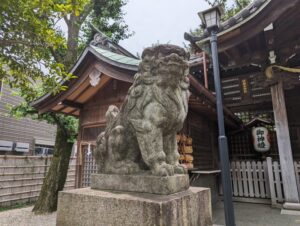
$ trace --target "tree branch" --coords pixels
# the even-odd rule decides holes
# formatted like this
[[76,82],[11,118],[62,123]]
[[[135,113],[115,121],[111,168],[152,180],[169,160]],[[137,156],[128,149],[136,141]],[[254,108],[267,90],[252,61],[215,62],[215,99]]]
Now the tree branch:
[[69,27],[70,23],[70,20],[66,17],[68,16],[64,15],[63,18],[68,27]]
[[49,114],[53,119],[56,123],[58,127],[59,126],[65,134],[67,136],[69,136],[69,134],[64,125],[59,118],[59,116],[52,112],[49,113]]
[[89,4],[86,4],[83,11],[80,16],[80,23],[83,23],[88,15],[89,15],[93,8],[94,4],[94,0],[91,0]]
[[243,7],[239,1],[240,0],[235,0],[235,2],[238,8],[240,9],[244,8]]
[[57,53],[53,48],[49,46],[50,47],[48,47],[51,53],[51,54],[57,63],[63,63],[63,61],[62,57],[58,54]]

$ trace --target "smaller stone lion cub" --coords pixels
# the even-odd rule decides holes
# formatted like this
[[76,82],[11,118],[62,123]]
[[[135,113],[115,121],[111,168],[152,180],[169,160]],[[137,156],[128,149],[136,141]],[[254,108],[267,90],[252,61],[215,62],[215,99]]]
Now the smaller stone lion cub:
[[134,77],[134,83],[130,88],[123,104],[120,110],[115,106],[110,106],[106,114],[107,126],[106,130],[97,137],[97,147],[94,154],[98,165],[99,173],[126,174],[151,174],[157,176],[171,176],[175,174],[182,174],[187,171],[178,163],[179,156],[177,148],[176,133],[181,130],[188,111],[189,86],[188,71],[188,55],[182,48],[168,44],[147,48],[143,51],[142,58],[137,74]]

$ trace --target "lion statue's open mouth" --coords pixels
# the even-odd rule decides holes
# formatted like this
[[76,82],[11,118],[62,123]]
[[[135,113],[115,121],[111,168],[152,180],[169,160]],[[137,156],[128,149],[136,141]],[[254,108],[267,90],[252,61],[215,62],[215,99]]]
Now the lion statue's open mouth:
[[188,55],[182,48],[172,45],[159,45],[144,50],[138,72],[135,76],[133,85],[129,89],[128,94],[120,110],[115,106],[110,106],[106,114],[107,124],[106,130],[98,136],[97,143],[97,148],[94,154],[97,162],[99,171],[103,173],[133,174],[144,173],[148,173],[159,176],[167,176],[185,173],[185,169],[179,165],[178,161],[179,155],[177,149],[176,134],[182,127],[187,114],[189,93],[188,67],[187,61]]

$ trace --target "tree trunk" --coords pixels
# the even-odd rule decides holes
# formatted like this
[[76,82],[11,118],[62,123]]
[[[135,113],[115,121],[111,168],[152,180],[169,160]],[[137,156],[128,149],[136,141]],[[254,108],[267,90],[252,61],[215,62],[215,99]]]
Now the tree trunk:
[[70,69],[77,58],[78,41],[80,26],[79,21],[79,17],[77,17],[73,15],[71,15],[70,18],[68,25],[68,30],[67,49],[68,50],[67,52],[64,61],[64,65],[68,68]]
[[43,182],[42,188],[37,201],[34,206],[33,210],[36,214],[40,214],[52,212],[57,211],[58,192],[63,190],[67,175],[69,164],[70,157],[72,149],[72,143],[68,142],[68,138],[69,138],[64,129],[57,125],[57,132],[56,136],[55,149],[49,170]]

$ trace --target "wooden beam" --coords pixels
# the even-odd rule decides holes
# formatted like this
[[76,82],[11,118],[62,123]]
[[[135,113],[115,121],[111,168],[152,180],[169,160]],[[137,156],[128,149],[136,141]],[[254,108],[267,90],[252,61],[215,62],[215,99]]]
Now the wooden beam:
[[288,123],[284,93],[282,80],[279,83],[271,87],[272,101],[275,120],[276,132],[278,147],[281,169],[282,177],[285,199],[286,202],[292,202],[299,203],[299,198],[294,167],[289,130]]
[[252,48],[251,50],[250,44],[248,39],[247,42],[246,40],[244,44],[243,42],[244,49],[245,48],[247,53],[254,51],[253,50]]
[[[188,76],[190,81],[191,86],[193,86],[198,93],[196,94],[201,95],[201,94],[203,95],[212,103],[213,103],[215,107],[216,102],[216,98],[211,92],[206,89],[191,75]],[[230,111],[227,107],[223,106],[223,108],[225,115],[226,116],[232,120],[236,125],[236,127],[238,127],[242,124],[241,120]]]
[[51,95],[46,98],[45,100],[40,103],[41,105],[42,106],[38,106],[38,109],[40,114],[44,113],[48,111],[60,102],[65,99],[69,96],[76,90],[80,87],[80,86],[88,77],[88,76],[94,68],[93,69],[92,65],[88,64],[89,67],[88,67],[84,73],[85,74],[77,75],[79,77],[72,80],[69,81],[71,82],[67,84],[69,88],[65,91],[63,91],[54,96]]
[[246,52],[242,54],[240,54],[237,48],[233,48],[222,52],[227,58],[229,63],[225,64],[223,62],[222,66],[227,69],[231,68],[240,67],[243,65],[248,65],[252,63],[260,64],[262,62],[261,61],[265,60],[265,59],[267,55],[265,52],[266,51],[257,50],[253,49],[252,51],[247,49],[249,46],[249,44],[247,48],[246,45],[243,47],[246,51]]
[[73,114],[72,115],[80,109],[75,109],[70,112],[69,113],[69,114]]
[[227,52],[229,52],[230,57],[231,55],[231,60],[237,65],[241,63],[242,62],[242,58],[243,58],[241,54],[239,47],[240,48],[238,45],[232,48],[227,50]]
[[286,12],[294,7],[295,10],[297,10],[297,6],[298,0],[285,0],[283,5],[282,1],[277,0],[275,1],[271,1],[261,12],[256,15],[250,20],[243,23],[237,28],[227,32],[225,31],[220,33],[218,40],[218,48],[220,53],[235,46],[253,37],[259,33],[263,31],[263,29],[271,23],[275,21],[282,16]]
[[83,104],[73,101],[67,100],[68,99],[64,100],[63,99],[62,104],[63,104],[70,107],[78,109],[82,109],[83,108]]

